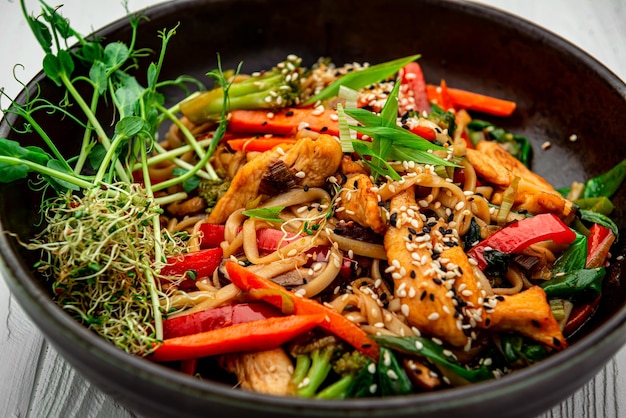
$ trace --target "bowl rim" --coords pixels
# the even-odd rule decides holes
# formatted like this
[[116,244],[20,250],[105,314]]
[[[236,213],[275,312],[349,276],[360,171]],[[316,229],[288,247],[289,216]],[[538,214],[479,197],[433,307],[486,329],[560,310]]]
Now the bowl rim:
[[[28,269],[21,260],[4,226],[0,223],[0,270],[19,303],[36,324],[45,323],[50,327],[38,327],[47,337],[51,329],[59,329],[68,338],[111,366],[138,374],[147,374],[160,385],[175,386],[220,403],[240,406],[242,403],[268,410],[300,410],[311,406],[311,400],[292,397],[273,396],[233,389],[222,383],[198,380],[145,359],[128,354],[102,339],[77,322],[56,305],[38,282],[34,280]],[[330,411],[358,410],[371,412],[374,404],[388,415],[390,410],[398,411],[417,408],[438,410],[442,407],[436,404],[466,403],[470,399],[484,402],[530,385],[542,376],[553,375],[573,363],[580,364],[587,362],[600,348],[626,344],[626,302],[602,324],[567,349],[531,366],[498,379],[445,390],[400,397],[313,401],[320,414]],[[603,64],[582,49],[549,30],[516,15],[488,5],[460,0],[422,0],[423,3],[435,4],[446,3],[448,7],[470,15],[481,15],[498,20],[534,39],[540,39],[549,46],[572,56],[592,71],[612,89],[626,99],[626,83]],[[195,7],[199,4],[220,3],[229,0],[169,0],[148,7],[140,12],[155,20],[177,8]],[[127,18],[123,17],[95,31],[95,35],[101,36],[114,34],[127,26]],[[41,71],[27,85],[41,82],[45,77]],[[16,101],[24,100],[24,91],[20,91]],[[3,118],[0,126],[7,125]]]

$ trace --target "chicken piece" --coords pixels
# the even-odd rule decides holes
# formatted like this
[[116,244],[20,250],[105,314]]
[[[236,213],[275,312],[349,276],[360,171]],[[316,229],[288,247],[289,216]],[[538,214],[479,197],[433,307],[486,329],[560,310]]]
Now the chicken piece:
[[433,260],[433,244],[430,230],[438,225],[434,222],[425,225],[415,200],[414,186],[394,196],[390,203],[390,226],[384,236],[384,245],[390,265],[395,267],[392,273],[394,281],[395,297],[399,298],[401,303],[401,311],[407,318],[409,324],[416,327],[422,332],[442,339],[455,346],[464,346],[469,341],[462,329],[462,319],[456,312],[452,290],[455,277],[448,278],[448,272],[441,270],[439,262]]
[[348,177],[346,183],[341,190],[340,195],[340,205],[344,210],[336,212],[336,217],[341,220],[349,221],[351,220],[364,227],[368,227],[377,233],[383,233],[387,226],[381,215],[381,210],[378,204],[378,194],[371,189],[375,186],[368,175],[362,174],[357,174]]
[[497,205],[501,204],[504,191],[512,182],[515,177],[519,177],[520,179],[514,203],[513,209],[518,210],[524,209],[531,213],[553,213],[565,220],[572,212],[572,203],[563,197],[542,177],[531,171],[496,142],[490,141],[480,141],[474,149],[468,149],[466,156],[480,177],[501,188],[492,195],[491,202]]
[[342,174],[349,176],[355,174],[368,174],[364,167],[360,164],[356,162],[348,155],[344,155],[342,159],[340,169]]
[[270,350],[248,353],[239,353],[227,354],[220,357],[220,364],[223,368],[236,375],[241,388],[256,392],[274,395],[287,395],[291,393],[291,380],[294,370],[292,362],[289,357],[282,348],[278,348]]
[[[264,175],[273,162],[280,160],[294,173],[299,187],[319,187],[325,184],[327,177],[335,173],[339,167],[343,155],[340,144],[335,137],[327,135],[320,135],[316,138],[303,137],[291,146],[283,145],[261,154],[244,165],[235,175],[227,192],[219,200],[210,215],[208,222],[215,223],[222,223],[236,210],[246,207],[246,204],[259,196],[259,188]],[[304,173],[303,177],[298,176],[300,172]]]
[[543,289],[538,286],[534,286],[517,294],[507,296],[503,295],[495,297],[490,302],[496,305],[491,309],[486,309],[483,316],[484,320],[481,326],[487,329],[498,331],[511,331],[516,332],[557,350],[561,350],[567,347],[567,343],[558,324],[553,315]]
[[203,212],[207,206],[205,200],[200,197],[196,196],[181,202],[175,202],[167,205],[166,209],[168,213],[175,217],[179,218],[183,218],[184,216],[196,214]]

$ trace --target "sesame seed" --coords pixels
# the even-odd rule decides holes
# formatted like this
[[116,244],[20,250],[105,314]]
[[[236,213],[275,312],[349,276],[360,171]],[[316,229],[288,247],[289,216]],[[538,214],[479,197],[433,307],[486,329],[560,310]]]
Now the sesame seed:
[[435,312],[433,312],[428,316],[428,320],[435,321],[433,320],[438,320],[440,317],[439,313]]
[[424,347],[422,342],[418,340],[415,341],[415,346],[417,350],[422,350],[423,348]]
[[307,174],[303,171],[299,171],[294,175],[299,178],[304,178],[306,175]]
[[402,304],[401,307],[401,311],[403,315],[408,317],[410,312],[410,309],[408,305],[406,304]]
[[545,141],[541,146],[542,150],[545,150],[551,147],[551,145],[552,145],[550,141]]

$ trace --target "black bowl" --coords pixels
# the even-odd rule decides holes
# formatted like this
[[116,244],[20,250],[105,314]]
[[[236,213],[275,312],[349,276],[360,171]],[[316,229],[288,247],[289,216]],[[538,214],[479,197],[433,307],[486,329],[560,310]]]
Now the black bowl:
[[[518,109],[513,117],[504,119],[492,118],[493,122],[531,139],[535,148],[534,169],[558,187],[599,174],[624,158],[622,134],[626,131],[626,85],[602,65],[567,42],[523,20],[484,6],[462,1],[412,0],[310,0],[296,7],[291,0],[192,0],[167,3],[148,9],[149,20],[141,23],[138,44],[159,50],[157,31],[181,23],[170,45],[163,72],[166,78],[185,73],[200,77],[215,65],[218,51],[226,69],[244,59],[244,71],[267,68],[291,53],[300,55],[308,66],[321,56],[329,56],[338,64],[355,61],[375,63],[420,52],[427,80],[436,83],[443,77],[450,86],[466,88],[518,101]],[[236,390],[218,382],[200,381],[148,361],[125,354],[79,325],[51,301],[48,288],[32,274],[33,254],[25,252],[9,235],[0,233],[0,250],[8,283],[16,299],[59,352],[89,380],[130,409],[148,416],[239,416],[253,413],[255,417],[306,416],[423,416],[476,416],[497,411],[500,416],[534,416],[559,402],[592,378],[626,341],[626,288],[620,277],[624,266],[613,262],[606,281],[603,304],[589,323],[574,337],[570,348],[536,365],[493,381],[432,393],[403,397],[332,402],[267,396]],[[1,186],[0,218],[1,228],[27,238],[37,230],[39,196],[22,183]],[[129,40],[130,29],[123,19],[97,32],[109,40]],[[43,96],[59,100],[60,92],[40,74],[29,85],[40,84]],[[43,122],[47,130],[64,130],[68,139],[79,132],[53,116]],[[621,230],[626,223],[624,190],[616,196],[616,217]],[[19,122],[10,117],[0,125],[0,136],[16,139],[7,122]],[[613,252],[614,258],[624,254],[622,240]],[[545,151],[539,146],[547,140],[553,145]],[[568,139],[573,133],[579,138],[575,143]]]

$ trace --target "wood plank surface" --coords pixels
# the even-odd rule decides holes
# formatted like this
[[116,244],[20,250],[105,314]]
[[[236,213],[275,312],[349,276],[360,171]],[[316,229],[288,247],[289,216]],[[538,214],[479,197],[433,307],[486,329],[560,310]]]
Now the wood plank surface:
[[[60,417],[128,418],[134,416],[91,385],[79,375],[50,347],[11,296],[4,281],[0,279],[0,317],[3,324],[0,328],[0,417]],[[485,0],[483,2],[516,14],[545,27],[583,49],[603,63],[625,81],[626,74],[626,2],[621,0]],[[626,349],[624,347],[596,377],[564,402],[542,415],[542,418],[583,417],[626,417]],[[20,86],[13,79],[12,63],[19,62],[25,65],[15,71],[21,80],[28,81],[40,68],[42,54],[34,42],[22,17],[18,1],[0,0],[0,26],[4,33],[0,40],[0,84],[11,98],[18,93]],[[99,0],[64,0],[64,13],[83,34],[125,15],[120,1]],[[129,9],[136,10],[157,2],[152,0],[129,0]]]

